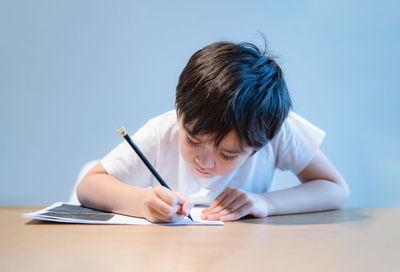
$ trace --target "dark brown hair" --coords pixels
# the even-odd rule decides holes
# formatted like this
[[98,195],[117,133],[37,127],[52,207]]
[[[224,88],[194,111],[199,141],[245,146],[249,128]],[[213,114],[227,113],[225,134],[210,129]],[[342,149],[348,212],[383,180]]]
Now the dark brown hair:
[[207,46],[197,52],[192,56],[180,75],[176,91],[176,107],[178,116],[183,118],[183,125],[195,121],[191,135],[208,134],[214,135],[215,146],[218,146],[221,141],[230,131],[234,130],[243,143],[258,150],[274,137],[287,116],[292,104],[281,69],[273,58],[260,51],[255,45],[248,43],[235,44],[228,42],[218,42]]

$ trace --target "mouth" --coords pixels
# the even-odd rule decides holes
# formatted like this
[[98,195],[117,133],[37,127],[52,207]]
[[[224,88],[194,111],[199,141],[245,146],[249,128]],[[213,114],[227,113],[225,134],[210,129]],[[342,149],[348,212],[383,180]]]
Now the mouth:
[[193,167],[197,173],[201,174],[202,175],[209,175],[212,173],[210,172],[205,171],[198,169],[200,168],[194,167]]

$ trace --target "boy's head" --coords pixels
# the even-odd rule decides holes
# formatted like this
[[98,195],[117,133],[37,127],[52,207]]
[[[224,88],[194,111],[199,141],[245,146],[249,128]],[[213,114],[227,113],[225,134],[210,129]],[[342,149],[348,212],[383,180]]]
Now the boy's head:
[[280,68],[274,60],[260,51],[255,45],[247,43],[236,44],[227,42],[219,42],[207,46],[193,54],[180,76],[176,91],[176,108],[181,125],[191,137],[198,137],[207,135],[207,138],[217,150],[225,137],[233,133],[238,142],[240,149],[249,148],[255,152],[271,140],[280,128],[291,107],[291,100]]

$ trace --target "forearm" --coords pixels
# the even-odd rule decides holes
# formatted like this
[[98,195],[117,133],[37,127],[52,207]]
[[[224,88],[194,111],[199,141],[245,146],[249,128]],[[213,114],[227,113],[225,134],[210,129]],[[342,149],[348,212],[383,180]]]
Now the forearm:
[[269,215],[277,215],[299,213],[320,211],[340,208],[344,203],[348,197],[348,193],[347,189],[344,185],[325,180],[312,180],[291,188],[277,191],[269,192],[262,194],[269,208]]
[[92,174],[83,178],[77,188],[78,199],[82,205],[96,209],[108,211],[138,217],[144,217],[143,210],[144,197],[149,189],[145,188],[132,186],[124,183],[112,176],[105,174]]

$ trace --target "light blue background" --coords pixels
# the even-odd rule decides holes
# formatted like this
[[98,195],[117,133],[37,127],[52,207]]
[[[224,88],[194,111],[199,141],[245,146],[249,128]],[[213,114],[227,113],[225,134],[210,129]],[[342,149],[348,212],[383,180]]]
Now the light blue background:
[[[400,169],[399,143],[400,123],[399,96],[400,6],[397,1],[161,1],[34,1],[0,0],[0,104],[1,138],[0,205],[44,205],[67,200],[80,168],[85,162],[102,157],[122,140],[115,131],[123,123],[132,133],[150,118],[174,107],[174,95],[178,77],[191,54],[209,43],[222,40],[252,42],[263,45],[259,30],[267,36],[272,53],[278,56],[293,98],[295,111],[327,132],[322,149],[347,179],[352,193],[346,206],[399,206]],[[291,174],[281,172],[277,177],[277,188],[283,188],[297,183]]]

